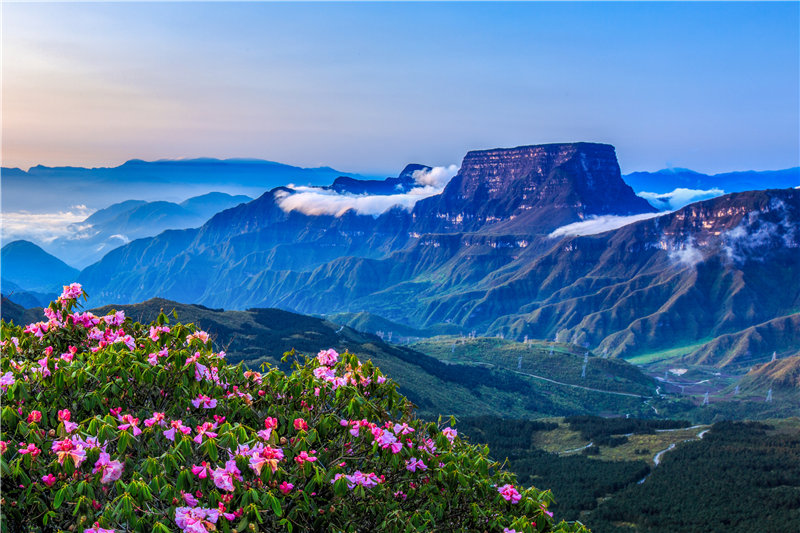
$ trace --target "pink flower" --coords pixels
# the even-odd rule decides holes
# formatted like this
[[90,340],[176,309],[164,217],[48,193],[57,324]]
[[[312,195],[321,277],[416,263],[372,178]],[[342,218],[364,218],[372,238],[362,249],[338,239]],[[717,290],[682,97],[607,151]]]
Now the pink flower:
[[[41,373],[43,377],[48,377],[52,374],[48,367],[48,356],[37,361],[39,368],[34,367],[32,370],[37,373]],[[57,364],[56,367],[57,370]]]
[[203,408],[208,409],[217,407],[217,400],[201,394],[196,399],[192,400],[192,403],[195,408]]
[[124,311],[116,311],[115,313],[102,317],[102,320],[106,323],[111,326],[118,326],[122,324],[125,320],[125,315]]
[[318,353],[317,359],[320,364],[329,366],[335,364],[338,360],[339,355],[336,351],[332,349],[323,350]]
[[207,478],[207,476],[213,472],[207,462],[203,461],[201,464],[201,466],[193,465],[192,469],[192,473],[199,477],[197,478],[203,479]]
[[195,507],[198,503],[198,501],[191,493],[187,493],[181,490],[181,494],[186,504],[191,507]]
[[99,522],[95,522],[93,527],[84,530],[84,533],[115,533],[115,529],[108,529],[102,528],[99,526]]
[[153,425],[166,426],[165,415],[163,412],[153,412],[152,417],[145,420],[144,423],[146,427],[152,427]]
[[235,489],[233,482],[234,479],[242,481],[241,471],[237,468],[235,460],[230,460],[226,462],[226,467],[223,469],[218,467],[212,474],[215,485],[219,488],[232,493]]
[[521,496],[519,492],[515,489],[513,485],[507,484],[497,488],[498,491],[505,500],[509,501],[513,504],[517,503],[521,500]]
[[284,495],[288,495],[293,489],[294,485],[285,481],[284,481],[279,485],[279,489]]
[[142,433],[138,426],[139,422],[139,418],[134,418],[131,414],[127,414],[120,417],[118,415],[118,420],[125,423],[118,426],[118,429],[123,430],[123,431],[132,428],[133,435],[137,436]]
[[214,525],[218,520],[219,512],[217,509],[205,508],[180,507],[176,509],[175,521],[178,526],[184,531],[192,533],[208,533],[217,529]]
[[99,458],[95,464],[93,471],[93,473],[102,472],[101,481],[104,484],[120,479],[124,466],[119,460],[110,460],[110,454],[101,451]]
[[457,430],[449,427],[442,429],[442,434],[452,443],[457,435]]
[[[301,451],[294,459],[298,464],[302,464],[305,462],[313,462],[317,461],[317,457],[311,456],[310,457],[306,451]],[[314,452],[312,449],[312,455]]]
[[30,423],[37,423],[41,421],[42,417],[42,416],[41,412],[37,410],[33,410],[28,416],[27,418],[27,422]]
[[9,386],[13,385],[16,381],[11,371],[8,371],[0,377],[0,388],[5,392]]
[[273,448],[267,445],[257,448],[256,448],[251,456],[249,464],[250,468],[255,471],[257,475],[260,475],[263,466],[268,465],[273,473],[277,470],[279,462],[285,458],[281,448]]
[[175,434],[176,430],[184,434],[188,434],[191,432],[191,428],[187,426],[183,425],[181,420],[174,420],[170,422],[170,428],[164,431],[164,435],[168,440],[175,441]]
[[378,384],[382,384],[386,382],[386,378],[383,376],[378,376],[376,379],[376,380]]
[[203,435],[207,438],[213,438],[217,436],[216,432],[210,431],[216,428],[216,423],[206,422],[201,425],[196,426],[196,430],[197,434],[193,439],[197,444],[201,444],[203,440]]
[[57,478],[52,474],[47,474],[41,478],[47,487],[51,487],[57,480]]
[[186,337],[186,344],[190,343],[194,339],[200,340],[204,344],[208,342],[209,336],[207,332],[201,330],[191,334]]
[[61,421],[69,421],[71,418],[71,413],[68,409],[58,410],[58,419]]
[[74,358],[74,357],[77,353],[77,347],[73,346],[69,346],[67,352],[61,354],[60,357],[63,360],[67,362],[71,362]]
[[302,431],[308,430],[309,427],[306,421],[302,418],[297,418],[293,420],[293,425],[296,430],[299,431],[304,430]]
[[417,469],[422,470],[427,470],[427,467],[421,459],[417,459],[414,457],[410,457],[412,458],[406,461],[406,469],[412,472],[416,472]]
[[[37,457],[41,451],[35,444],[31,443],[26,445],[25,443],[19,443],[20,448],[17,452],[21,455],[30,454],[32,458]],[[76,466],[80,463],[76,463]]]
[[76,445],[71,439],[65,439],[60,441],[54,441],[50,450],[57,455],[59,463],[63,465],[64,461],[68,458],[72,459],[76,469],[86,458],[86,453],[81,446]]
[[80,297],[83,293],[81,285],[77,283],[70,283],[72,284],[63,286],[63,290],[61,294],[58,299],[59,301],[64,300],[74,300]]
[[7,450],[8,446],[6,441],[0,440],[0,455],[4,454]]
[[394,424],[393,429],[394,433],[398,435],[404,435],[416,431],[406,423],[402,424]]

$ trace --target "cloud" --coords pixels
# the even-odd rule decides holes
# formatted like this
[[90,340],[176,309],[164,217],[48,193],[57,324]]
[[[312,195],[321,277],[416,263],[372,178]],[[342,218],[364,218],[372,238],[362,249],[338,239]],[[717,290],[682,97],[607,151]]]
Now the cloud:
[[614,230],[635,222],[661,216],[668,214],[668,212],[662,212],[658,213],[648,213],[626,216],[606,215],[600,216],[596,216],[584,221],[569,224],[558,228],[552,232],[549,236],[551,238],[566,236],[577,236],[592,235]]
[[771,250],[783,248],[789,249],[800,248],[800,230],[795,218],[791,216],[789,210],[784,202],[774,197],[765,211],[753,211],[747,214],[736,227],[721,234],[722,248],[728,259],[737,263],[742,263],[747,259],[763,261],[767,254]]
[[696,246],[693,238],[689,237],[685,242],[678,244],[674,248],[669,251],[669,258],[674,261],[689,266],[693,266],[703,261],[704,258],[700,249]]
[[725,194],[724,190],[717,188],[707,190],[680,188],[676,188],[672,192],[666,193],[653,193],[644,191],[637,194],[645,199],[652,205],[658,209],[674,211],[692,203],[717,197]]
[[459,168],[455,165],[450,165],[447,167],[434,167],[429,170],[418,170],[413,173],[412,176],[416,183],[423,187],[429,186],[442,190],[457,172]]
[[455,164],[447,167],[436,167],[428,171],[416,171],[413,176],[419,186],[405,193],[386,195],[359,195],[340,193],[332,190],[303,186],[290,186],[294,192],[279,191],[276,195],[279,207],[286,212],[297,211],[310,216],[331,215],[338,217],[350,210],[355,210],[358,214],[377,216],[395,207],[411,210],[419,200],[441,193],[445,186],[457,171]]
[[30,240],[45,243],[50,242],[60,237],[69,237],[75,233],[75,227],[71,226],[84,220],[93,212],[84,206],[74,206],[71,210],[52,213],[30,213],[26,211],[10,212],[4,212],[0,214],[0,222],[2,226],[2,239],[4,243],[20,239]]

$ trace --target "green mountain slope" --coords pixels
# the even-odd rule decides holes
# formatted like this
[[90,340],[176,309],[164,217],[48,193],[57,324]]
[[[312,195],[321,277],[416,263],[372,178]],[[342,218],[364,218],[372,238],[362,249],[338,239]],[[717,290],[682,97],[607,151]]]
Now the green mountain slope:
[[[591,413],[612,415],[637,414],[650,417],[653,413],[646,397],[653,393],[652,381],[630,365],[621,361],[593,359],[589,367],[587,384],[596,386],[599,390],[592,390],[574,379],[578,386],[547,381],[505,367],[439,360],[412,348],[384,343],[379,337],[325,320],[275,309],[253,309],[246,311],[228,311],[178,303],[162,299],[153,299],[139,304],[101,307],[92,311],[98,314],[108,312],[112,309],[123,310],[135,320],[151,321],[162,311],[169,313],[175,311],[183,323],[195,323],[209,332],[218,348],[226,351],[231,362],[242,361],[254,367],[264,362],[279,364],[283,353],[292,349],[313,357],[320,346],[352,351],[364,360],[369,359],[396,378],[404,394],[417,404],[423,416],[453,415],[462,416],[486,414],[498,417],[536,417]],[[579,348],[560,345],[557,357],[548,358],[548,376],[579,375],[582,361],[577,355]],[[3,317],[19,323],[42,319],[42,313],[5,302],[0,310]],[[480,340],[474,342],[494,343],[493,339]],[[558,370],[559,360],[565,369]]]

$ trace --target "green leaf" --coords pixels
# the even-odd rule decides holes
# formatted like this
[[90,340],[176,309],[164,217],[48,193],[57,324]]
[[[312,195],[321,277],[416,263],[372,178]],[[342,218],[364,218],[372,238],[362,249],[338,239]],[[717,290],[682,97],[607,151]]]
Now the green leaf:
[[53,505],[53,509],[59,509],[67,496],[67,485],[58,490],[55,495]]
[[282,509],[280,503],[276,497],[269,492],[268,497],[269,503],[274,513],[278,516],[282,516]]

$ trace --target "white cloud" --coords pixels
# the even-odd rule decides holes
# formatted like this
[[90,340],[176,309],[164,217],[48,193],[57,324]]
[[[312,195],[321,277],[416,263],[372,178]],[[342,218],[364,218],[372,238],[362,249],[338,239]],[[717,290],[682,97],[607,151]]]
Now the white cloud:
[[75,228],[69,226],[81,222],[93,212],[84,206],[74,206],[71,210],[52,213],[30,213],[26,211],[10,212],[4,212],[0,214],[0,220],[2,239],[5,244],[14,240],[23,239],[43,243],[52,242],[55,238],[72,236],[75,232]]
[[445,186],[457,171],[455,164],[447,167],[436,167],[427,172],[421,171],[414,172],[414,179],[420,186],[403,193],[388,195],[365,195],[341,194],[332,190],[303,186],[290,186],[295,192],[291,193],[283,191],[276,194],[280,208],[286,212],[297,211],[310,216],[329,215],[339,217],[351,209],[362,215],[378,216],[396,206],[410,211],[419,200],[441,193]]
[[424,187],[428,186],[440,189],[443,189],[457,172],[459,168],[455,165],[451,165],[447,167],[434,167],[429,170],[417,170],[412,175],[416,183]]
[[716,188],[705,190],[681,188],[677,188],[670,193],[653,193],[644,191],[637,194],[645,199],[652,205],[658,209],[674,211],[692,203],[717,197],[725,194],[724,190]]
[[661,212],[657,213],[648,213],[626,216],[606,215],[600,216],[596,216],[584,221],[569,224],[558,228],[552,232],[549,236],[551,238],[566,236],[577,236],[592,235],[614,230],[632,223],[661,216],[668,214],[668,212]]
[[669,252],[669,259],[688,266],[693,266],[703,261],[703,256],[701,250],[694,245],[694,240],[690,237],[687,241],[678,245]]

